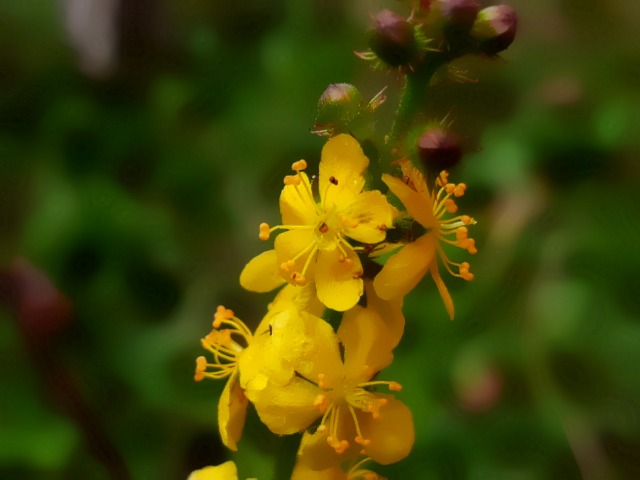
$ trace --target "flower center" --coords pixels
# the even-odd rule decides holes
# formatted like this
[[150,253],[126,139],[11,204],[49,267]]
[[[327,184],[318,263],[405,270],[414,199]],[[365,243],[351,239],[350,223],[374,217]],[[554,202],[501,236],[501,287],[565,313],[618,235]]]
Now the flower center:
[[[476,223],[475,219],[467,215],[462,215],[446,218],[448,214],[455,214],[458,209],[454,199],[464,196],[467,185],[463,183],[455,184],[448,182],[448,172],[442,170],[435,183],[434,194],[432,194],[433,214],[436,220],[435,232],[440,241],[463,249],[474,256],[477,252],[474,239],[468,237],[468,226]],[[450,260],[442,248],[438,244],[438,252],[446,268],[451,275],[470,281],[475,277],[469,270],[470,266],[468,262],[457,263]],[[454,271],[452,267],[458,268],[458,273]]]
[[306,175],[301,173],[308,166],[303,159],[292,164],[292,168],[297,174],[284,177],[285,188],[289,186],[294,188],[299,198],[301,203],[312,202],[316,213],[316,219],[314,223],[306,225],[277,225],[272,227],[266,223],[262,223],[259,228],[259,239],[268,240],[271,233],[277,230],[306,230],[312,232],[311,240],[306,245],[302,243],[295,256],[283,262],[280,266],[282,273],[288,277],[291,283],[301,286],[307,284],[307,272],[314,261],[318,251],[333,251],[337,249],[340,251],[340,262],[353,262],[350,258],[359,247],[352,247],[344,236],[346,229],[355,227],[358,223],[342,214],[333,205],[328,211],[325,207],[326,200],[330,194],[332,188],[338,185],[338,180],[334,177],[330,178],[323,196],[323,202],[316,204]]
[[[392,391],[399,391],[403,388],[396,382],[377,381],[357,383],[345,378],[333,388],[328,388],[324,382],[325,374],[320,374],[317,386],[324,391],[317,396],[314,405],[324,414],[317,432],[327,432],[327,442],[339,455],[350,447],[350,443],[347,439],[342,438],[343,422],[352,420],[356,434],[352,441],[364,447],[371,445],[371,440],[364,437],[360,427],[357,411],[367,414],[371,414],[374,419],[380,418],[380,409],[388,403],[388,399],[381,397],[369,389],[376,386],[385,385]],[[362,366],[365,371],[370,371],[369,366]]]

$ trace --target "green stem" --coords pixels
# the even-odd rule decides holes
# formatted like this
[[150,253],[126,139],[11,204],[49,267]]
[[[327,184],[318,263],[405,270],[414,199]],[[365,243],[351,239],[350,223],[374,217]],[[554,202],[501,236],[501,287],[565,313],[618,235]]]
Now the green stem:
[[415,117],[424,106],[428,93],[428,87],[432,77],[439,68],[453,59],[457,55],[453,55],[449,52],[430,52],[419,65],[416,66],[415,70],[407,73],[405,77],[405,83],[403,88],[401,94],[393,125],[389,137],[389,144],[391,148],[395,147],[401,139],[402,135],[408,131]]
[[289,480],[291,479],[296,460],[297,454],[301,439],[302,434],[283,435],[276,459],[272,480]]

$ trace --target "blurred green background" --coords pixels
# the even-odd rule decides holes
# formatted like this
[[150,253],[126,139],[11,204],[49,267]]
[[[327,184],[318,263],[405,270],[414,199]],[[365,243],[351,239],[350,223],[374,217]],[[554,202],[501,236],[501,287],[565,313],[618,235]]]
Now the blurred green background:
[[[223,461],[228,455],[217,438],[216,403],[224,382],[192,382],[193,367],[216,306],[223,303],[252,325],[260,319],[270,296],[242,292],[236,280],[245,262],[265,247],[257,238],[257,224],[278,219],[277,196],[292,161],[305,157],[314,166],[324,139],[309,134],[320,93],[331,82],[353,82],[368,96],[389,85],[388,117],[397,94],[398,75],[372,71],[351,53],[365,48],[370,15],[386,5],[401,10],[400,2],[321,0],[121,0],[3,0],[0,6],[0,366],[0,479],[182,479],[193,469]],[[414,411],[417,435],[413,454],[403,462],[376,470],[392,479],[640,479],[640,262],[639,189],[640,99],[640,4],[635,0],[513,0],[521,20],[517,39],[500,61],[468,59],[458,62],[477,83],[439,83],[432,88],[434,118],[450,113],[469,153],[451,178],[469,184],[461,208],[479,219],[474,231],[480,251],[471,264],[477,279],[470,283],[446,279],[456,302],[457,318],[450,323],[432,282],[426,279],[406,300],[407,332],[385,377],[406,386],[400,396]],[[252,412],[237,456],[241,477],[267,478],[277,443]]]

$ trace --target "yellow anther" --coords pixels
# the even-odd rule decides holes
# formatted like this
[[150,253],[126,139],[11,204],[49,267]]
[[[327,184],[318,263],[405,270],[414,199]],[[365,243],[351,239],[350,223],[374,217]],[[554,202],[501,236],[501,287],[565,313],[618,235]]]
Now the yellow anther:
[[458,208],[458,207],[453,199],[449,198],[444,203],[447,212],[452,214],[457,212]]
[[460,264],[459,271],[460,277],[464,279],[465,280],[469,281],[473,280],[474,276],[473,274],[469,272],[469,270],[470,266],[468,262],[464,262]]
[[472,254],[473,255],[477,254],[478,251],[475,245],[475,240],[473,239],[468,239],[467,249],[468,253]]
[[307,285],[306,284],[306,279],[304,275],[298,272],[292,272],[290,277],[291,281],[294,285],[301,286]]
[[196,358],[196,366],[195,370],[194,379],[196,381],[200,381],[204,379],[204,373],[206,369],[207,365],[207,362],[205,357],[204,356],[200,356]]
[[213,324],[214,328],[218,328],[223,320],[228,320],[234,318],[234,313],[232,310],[228,309],[221,305],[219,305],[215,311]]
[[304,170],[307,168],[307,163],[305,160],[301,159],[302,160],[297,161],[292,164],[292,165],[291,169],[297,172]]
[[327,426],[325,424],[321,424],[316,430],[316,432],[321,433],[325,432],[327,430]]
[[325,381],[326,375],[323,373],[319,373],[318,376],[318,387],[322,389],[326,389],[326,385]]
[[337,454],[341,454],[345,452],[348,448],[349,446],[349,442],[345,440],[338,440],[331,436],[327,436],[327,441],[331,447],[335,450]]
[[323,394],[319,394],[315,399],[313,405],[316,407],[323,413],[326,411],[327,407],[326,400],[327,400],[325,395]]
[[466,225],[470,225],[473,223],[473,219],[470,216],[466,215],[462,215],[460,218],[461,221]]
[[271,231],[270,230],[270,226],[266,223],[261,223],[259,227],[259,238],[264,241],[269,239]]
[[393,381],[389,383],[389,389],[392,391],[401,391],[402,389],[402,385],[397,382]]
[[461,183],[457,185],[456,185],[453,191],[455,197],[459,197],[463,196],[467,187],[466,184],[462,183]]
[[355,442],[365,447],[370,445],[371,444],[371,440],[370,439],[366,439],[359,435],[354,438]]
[[447,171],[442,171],[439,175],[438,179],[436,181],[437,185],[441,187],[444,187],[448,182],[448,175],[449,175]]
[[468,228],[463,226],[456,228],[456,239],[459,241],[468,239],[467,238],[468,232]]
[[298,185],[302,182],[300,176],[296,175],[288,175],[286,176],[285,176],[283,181],[284,185]]
[[444,185],[444,189],[447,194],[449,194],[453,193],[456,187],[456,185],[452,183],[446,183],[448,184]]

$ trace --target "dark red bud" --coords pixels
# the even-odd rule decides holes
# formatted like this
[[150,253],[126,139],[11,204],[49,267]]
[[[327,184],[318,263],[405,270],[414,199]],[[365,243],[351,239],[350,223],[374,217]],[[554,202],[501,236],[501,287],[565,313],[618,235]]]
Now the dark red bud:
[[372,33],[369,44],[370,48],[378,57],[381,60],[389,66],[396,67],[409,64],[416,57],[418,50],[413,27],[405,18],[389,10],[383,10],[375,16],[375,20],[376,26]]
[[452,168],[460,162],[463,153],[461,148],[458,135],[441,127],[426,129],[417,139],[417,146],[419,157],[426,169],[431,172],[435,173]]
[[515,11],[510,7],[506,5],[493,6],[488,7],[480,11],[472,28],[471,35],[478,41],[483,52],[490,55],[494,55],[508,48],[513,41],[516,35],[518,20]]

